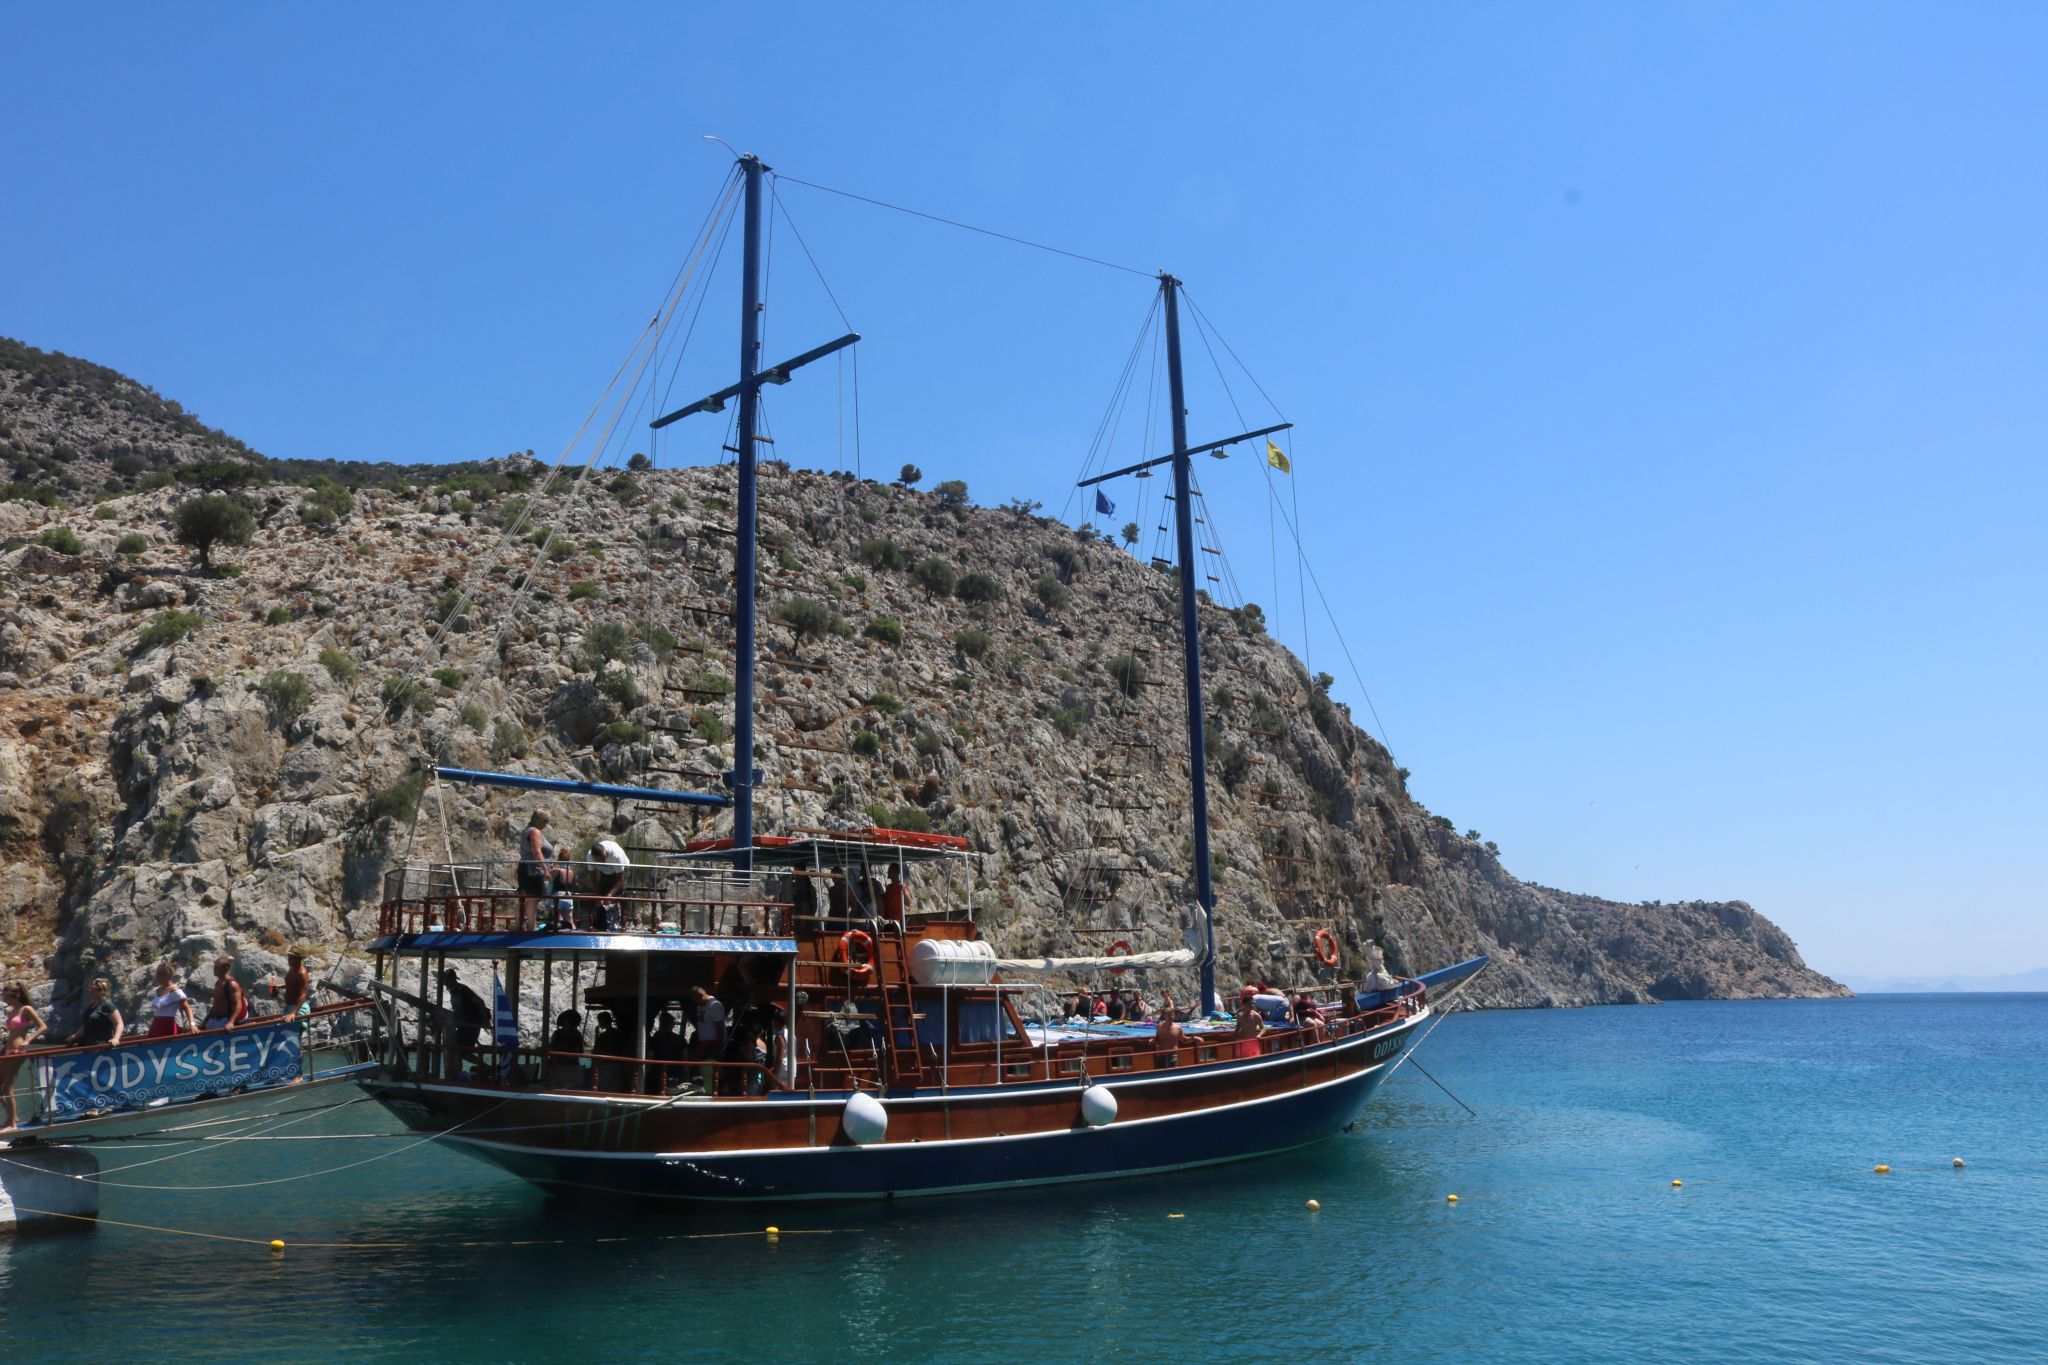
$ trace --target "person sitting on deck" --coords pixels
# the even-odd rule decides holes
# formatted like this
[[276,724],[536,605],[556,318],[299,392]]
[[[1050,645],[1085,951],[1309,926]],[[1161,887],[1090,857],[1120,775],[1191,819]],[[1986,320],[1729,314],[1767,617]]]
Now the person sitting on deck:
[[900,925],[905,923],[905,888],[901,866],[892,862],[887,871],[888,882],[882,894],[882,912],[884,917]]
[[249,1014],[249,1004],[246,992],[232,973],[233,959],[223,953],[214,963],[215,982],[207,1017],[203,1025],[203,1031],[213,1031],[232,1027],[242,1022]]
[[594,921],[589,927],[614,931],[623,927],[623,913],[616,899],[623,891],[630,861],[622,846],[611,838],[599,840],[591,852],[590,858],[595,866],[595,895],[598,903],[592,907]]
[[517,882],[520,896],[519,929],[526,931],[537,927],[535,908],[537,902],[554,896],[557,849],[544,835],[551,818],[545,809],[536,809],[532,814],[529,824],[520,834],[518,844]]
[[1094,1010],[1093,998],[1087,992],[1077,992],[1067,1011],[1069,1024],[1085,1026],[1092,1022]]
[[1294,995],[1292,1003],[1293,1023],[1307,1031],[1309,1044],[1319,1043],[1324,1040],[1326,1028],[1326,1015],[1306,993]]
[[596,1028],[591,1050],[596,1054],[594,1088],[600,1091],[619,1093],[630,1091],[630,1064],[619,1059],[626,1054],[627,1048],[624,1034],[610,1011],[600,1011],[596,1017]]
[[1266,1027],[1266,1019],[1256,1003],[1257,987],[1247,985],[1240,993],[1239,1007],[1236,1016],[1236,1053],[1240,1058],[1260,1056],[1264,1052],[1260,1037]]
[[459,1071],[466,1061],[481,1072],[483,1065],[479,1044],[483,1030],[491,1023],[492,1009],[477,992],[459,980],[454,968],[445,968],[438,978],[445,989],[451,1026],[449,1031],[450,1049],[448,1060],[451,1075]]
[[572,1009],[563,1011],[557,1016],[556,1025],[547,1042],[547,1055],[543,1074],[546,1087],[553,1090],[577,1090],[585,1088],[584,1061],[585,1044],[581,1030],[582,1020],[579,1012]]
[[1120,1023],[1124,1021],[1126,1016],[1126,1008],[1121,992],[1112,992],[1107,999],[1104,1012],[1107,1020],[1114,1023]]
[[[650,1062],[679,1063],[686,1059],[686,1041],[677,1029],[677,1021],[673,1013],[665,1010],[659,1015],[654,1032],[648,1038],[646,1052]],[[649,1069],[649,1093],[664,1093],[672,1086],[682,1084],[683,1074],[681,1066],[658,1066]]]
[[1151,1011],[1140,990],[1134,990],[1125,1009],[1124,1021],[1135,1024],[1151,1022]]

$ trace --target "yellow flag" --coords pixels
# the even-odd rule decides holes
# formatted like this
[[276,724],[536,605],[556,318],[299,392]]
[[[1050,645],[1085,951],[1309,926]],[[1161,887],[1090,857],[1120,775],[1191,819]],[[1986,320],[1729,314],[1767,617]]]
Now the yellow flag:
[[1268,438],[1267,445],[1268,465],[1284,473],[1291,474],[1291,465],[1288,458],[1277,445]]

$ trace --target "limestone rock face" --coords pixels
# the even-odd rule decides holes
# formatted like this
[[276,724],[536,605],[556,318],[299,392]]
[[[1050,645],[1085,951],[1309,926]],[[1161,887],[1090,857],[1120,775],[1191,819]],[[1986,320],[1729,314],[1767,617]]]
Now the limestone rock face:
[[[0,533],[17,537],[0,578],[0,788],[0,948],[9,974],[48,979],[62,1022],[92,974],[111,975],[131,1002],[161,960],[204,987],[207,960],[226,950],[253,987],[294,942],[320,947],[331,971],[359,972],[387,872],[402,858],[507,859],[534,800],[516,792],[420,785],[420,761],[710,790],[733,765],[730,636],[730,470],[666,471],[534,497],[519,535],[509,494],[360,490],[338,527],[302,526],[289,488],[258,489],[259,531],[251,546],[219,555],[239,576],[202,576],[168,534],[173,488],[112,498],[102,516],[1,504]],[[953,505],[907,489],[768,466],[762,475],[760,695],[753,762],[767,773],[759,828],[925,824],[964,835],[978,854],[972,899],[1003,952],[1094,952],[1116,937],[1143,951],[1181,944],[1194,896],[1177,624],[1170,581],[1117,547],[1037,516]],[[1417,972],[1486,952],[1497,964],[1464,997],[1484,1005],[1573,1005],[1700,997],[1842,994],[1747,904],[1622,905],[1518,882],[1487,847],[1415,803],[1394,761],[1247,612],[1203,604],[1218,935],[1226,980],[1305,981],[1315,931],[1330,929],[1353,972],[1380,946],[1394,971]],[[551,799],[559,833],[579,852],[606,832],[647,850],[722,830],[724,818]],[[992,601],[933,594],[911,568],[927,558],[985,577]],[[46,527],[90,527],[82,555],[25,552]],[[175,610],[200,618],[190,633],[145,644],[144,631]],[[124,558],[113,545],[139,533],[153,548]]]

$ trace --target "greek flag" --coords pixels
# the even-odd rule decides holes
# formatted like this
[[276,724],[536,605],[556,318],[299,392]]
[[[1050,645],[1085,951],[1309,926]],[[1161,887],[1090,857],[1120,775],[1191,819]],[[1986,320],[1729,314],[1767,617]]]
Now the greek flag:
[[1098,487],[1095,497],[1095,504],[1096,510],[1100,515],[1111,516],[1115,514],[1115,506]]
[[517,1017],[503,987],[502,982],[494,969],[495,1020],[494,1038],[500,1053],[499,1067],[502,1079],[509,1082],[515,1063],[519,1037]]

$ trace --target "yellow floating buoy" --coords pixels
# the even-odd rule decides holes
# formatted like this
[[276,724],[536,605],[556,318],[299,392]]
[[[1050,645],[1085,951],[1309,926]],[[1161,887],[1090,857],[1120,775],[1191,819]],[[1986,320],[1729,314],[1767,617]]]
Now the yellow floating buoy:
[[1670,1183],[1673,1188],[1681,1188],[1683,1184],[1682,1179],[1673,1179]]
[[269,1249],[274,1253],[282,1253],[286,1248],[286,1243],[282,1240],[273,1240],[269,1242]]
[[1456,1203],[1459,1201],[1459,1197],[1456,1193],[1447,1194],[1447,1203]]
[[1959,1156],[1952,1158],[1952,1166],[1956,1169],[1963,1169],[1965,1166],[1965,1160]]
[[1876,1174],[1889,1174],[1892,1168],[1887,1164],[1878,1164],[1873,1169]]
[[1306,1201],[1305,1207],[1310,1212],[1319,1211],[1321,1206],[1318,1200],[1311,1198]]
[[1185,1213],[1170,1213],[1166,1216],[1170,1219],[1185,1219]]

